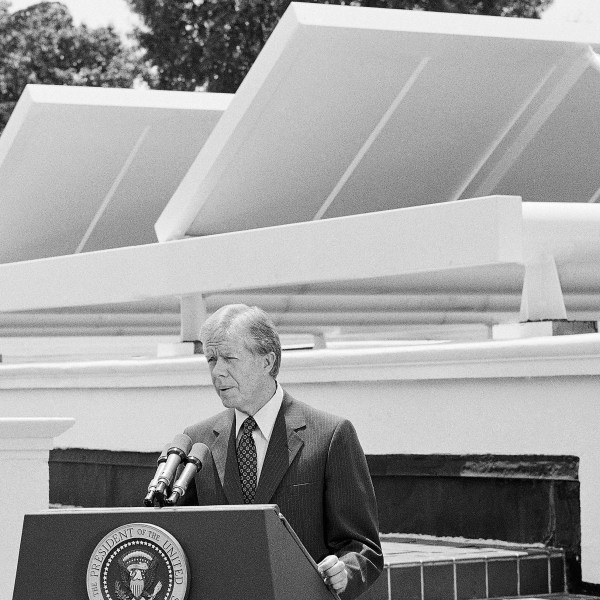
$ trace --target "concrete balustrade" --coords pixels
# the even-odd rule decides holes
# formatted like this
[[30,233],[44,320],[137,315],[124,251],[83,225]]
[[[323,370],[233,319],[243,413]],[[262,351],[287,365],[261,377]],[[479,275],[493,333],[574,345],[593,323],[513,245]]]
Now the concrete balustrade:
[[49,497],[49,474],[48,463],[49,451],[54,445],[54,439],[72,426],[76,420],[72,418],[0,418],[0,479],[3,484],[3,542],[0,546],[0,561],[3,575],[0,579],[0,598],[12,598],[23,519],[24,514],[48,509]]

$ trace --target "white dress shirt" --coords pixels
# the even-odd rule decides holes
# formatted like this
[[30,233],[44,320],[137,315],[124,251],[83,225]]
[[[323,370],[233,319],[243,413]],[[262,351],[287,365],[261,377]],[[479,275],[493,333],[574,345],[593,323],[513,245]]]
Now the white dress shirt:
[[[283,390],[277,381],[276,383],[276,391],[272,397],[253,417],[257,424],[257,426],[252,433],[256,448],[257,456],[257,485],[260,478],[262,468],[270,439],[277,416],[282,404],[283,398]],[[235,408],[236,424],[236,444],[240,442],[240,430],[243,423],[249,415],[240,411]]]

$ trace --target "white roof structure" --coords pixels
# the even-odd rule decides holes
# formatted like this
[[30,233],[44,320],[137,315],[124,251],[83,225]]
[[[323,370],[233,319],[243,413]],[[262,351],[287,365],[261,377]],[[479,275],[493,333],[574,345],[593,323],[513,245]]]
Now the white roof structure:
[[[308,329],[356,324],[373,329],[400,318],[422,323],[487,323],[505,319],[600,319],[595,296],[600,290],[599,258],[600,220],[600,143],[600,33],[573,25],[565,29],[541,21],[292,3],[234,97],[195,93],[29,87],[0,141],[0,184],[11,193],[0,198],[2,249],[0,269],[0,311],[41,310],[135,302],[161,302],[167,297],[260,298],[278,310],[279,325]],[[412,300],[400,310],[392,299],[410,296]],[[159,244],[150,231],[154,219]]]

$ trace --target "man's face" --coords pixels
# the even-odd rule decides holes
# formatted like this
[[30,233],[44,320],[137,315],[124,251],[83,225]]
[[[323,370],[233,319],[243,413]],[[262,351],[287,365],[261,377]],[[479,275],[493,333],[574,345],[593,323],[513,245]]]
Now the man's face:
[[268,357],[253,354],[244,343],[243,336],[234,329],[202,345],[209,367],[213,384],[225,408],[236,408],[250,415],[255,414],[269,398],[269,389],[273,382],[269,374],[270,367]]

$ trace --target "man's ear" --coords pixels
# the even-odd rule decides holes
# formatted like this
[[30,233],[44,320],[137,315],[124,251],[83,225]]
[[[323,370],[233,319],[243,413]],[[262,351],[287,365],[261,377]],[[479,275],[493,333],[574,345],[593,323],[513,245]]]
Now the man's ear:
[[266,371],[270,373],[271,370],[275,362],[276,357],[274,352],[270,352],[265,355],[263,355],[263,365]]

